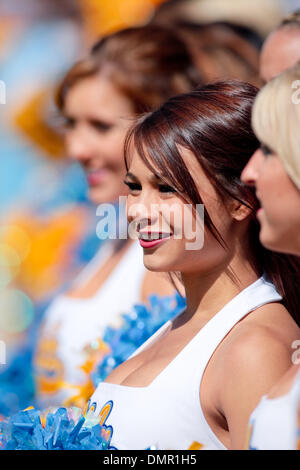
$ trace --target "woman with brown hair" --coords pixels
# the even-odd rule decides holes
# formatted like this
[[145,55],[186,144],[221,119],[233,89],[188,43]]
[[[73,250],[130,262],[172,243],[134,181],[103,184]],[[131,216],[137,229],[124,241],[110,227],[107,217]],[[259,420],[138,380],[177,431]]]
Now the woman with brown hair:
[[150,26],[142,28],[130,28],[105,37],[95,44],[88,56],[79,62],[67,73],[58,90],[57,104],[66,122],[66,148],[68,156],[79,163],[85,172],[89,186],[89,197],[100,209],[102,204],[110,203],[122,215],[115,217],[125,223],[125,239],[117,239],[118,231],[124,231],[124,227],[113,227],[115,234],[106,234],[110,239],[104,242],[96,256],[66,293],[55,299],[47,312],[35,359],[39,400],[41,405],[60,404],[68,397],[79,395],[81,400],[90,395],[93,389],[87,374],[104,353],[101,348],[104,328],[118,320],[120,314],[129,311],[135,303],[147,300],[149,295],[153,293],[160,295],[173,293],[174,289],[167,277],[147,272],[144,267],[138,243],[127,238],[127,224],[122,203],[118,208],[119,197],[126,194],[123,183],[125,172],[123,156],[123,145],[127,129],[138,114],[155,108],[172,95],[191,90],[200,80],[184,44],[174,33],[162,27]]
[[[135,226],[143,249],[145,266],[152,271],[176,273],[183,283],[187,299],[187,308],[173,320],[168,322],[127,361],[113,371],[107,379],[99,385],[89,402],[89,412],[95,414],[110,433],[112,448],[145,449],[153,445],[160,449],[183,449],[204,447],[208,449],[243,449],[249,415],[261,397],[290,366],[290,344],[299,336],[299,300],[295,295],[299,290],[299,264],[295,258],[267,251],[259,242],[259,226],[255,216],[259,206],[254,191],[239,180],[242,170],[259,144],[251,128],[251,108],[258,89],[241,81],[227,81],[207,85],[194,91],[170,99],[156,111],[141,118],[128,135],[125,146],[127,173],[125,182],[129,189],[127,208],[130,225]],[[193,228],[201,220],[192,236],[181,229],[185,222],[185,208],[192,208]],[[198,235],[204,235],[204,244],[196,249],[190,248]],[[174,208],[174,217],[169,217],[170,207]],[[200,209],[204,205],[204,225]],[[152,203],[159,208],[153,212]]]

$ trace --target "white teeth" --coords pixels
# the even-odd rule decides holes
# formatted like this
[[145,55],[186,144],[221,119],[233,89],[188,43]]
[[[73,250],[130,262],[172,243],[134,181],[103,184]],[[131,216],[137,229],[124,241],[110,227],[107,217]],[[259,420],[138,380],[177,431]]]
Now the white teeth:
[[167,233],[155,233],[153,234],[141,234],[140,237],[142,240],[149,241],[165,238],[169,237],[171,235]]
[[166,238],[170,237],[171,234],[167,233],[164,233],[160,235],[160,238]]
[[159,237],[158,235],[154,236],[153,234],[142,234],[141,237],[141,239],[146,241],[150,241],[154,239],[158,239]]

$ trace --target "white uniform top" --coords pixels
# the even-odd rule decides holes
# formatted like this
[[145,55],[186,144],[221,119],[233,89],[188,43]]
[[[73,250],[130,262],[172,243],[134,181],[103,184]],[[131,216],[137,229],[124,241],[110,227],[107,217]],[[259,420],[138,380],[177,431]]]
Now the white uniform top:
[[[226,449],[209,426],[204,416],[199,397],[201,380],[205,369],[216,348],[237,322],[250,312],[267,303],[281,300],[281,296],[277,292],[274,285],[260,278],[241,292],[222,308],[194,337],[155,379],[148,387],[131,387],[104,382],[99,385],[89,401],[90,414],[95,413],[95,417],[100,417],[100,423],[106,427],[111,436],[111,446],[120,449],[146,449],[153,446],[159,449],[189,449],[192,444],[196,442],[203,445],[207,449]],[[169,321],[136,351],[135,355],[155,342],[172,327],[173,322]]]
[[274,398],[268,398],[267,395],[263,396],[260,402],[251,415],[249,422],[249,449],[256,450],[297,450],[299,442],[298,432],[299,428],[298,418],[300,399],[300,370],[299,370],[288,393],[284,395]]
[[[143,254],[138,242],[133,241],[113,271],[93,297],[85,298],[77,298],[60,295],[56,298],[47,310],[35,359],[38,390],[37,398],[39,406],[61,405],[67,397],[74,396],[81,391],[77,388],[68,388],[68,386],[84,385],[88,381],[88,376],[81,368],[89,361],[93,361],[93,353],[95,362],[99,361],[99,355],[98,340],[102,339],[105,328],[109,325],[115,326],[120,320],[120,315],[131,311],[133,305],[140,302],[141,287],[145,272],[143,261]],[[78,277],[76,284],[86,283],[89,278],[93,276],[112,254],[114,243],[109,241],[100,249],[98,253]]]

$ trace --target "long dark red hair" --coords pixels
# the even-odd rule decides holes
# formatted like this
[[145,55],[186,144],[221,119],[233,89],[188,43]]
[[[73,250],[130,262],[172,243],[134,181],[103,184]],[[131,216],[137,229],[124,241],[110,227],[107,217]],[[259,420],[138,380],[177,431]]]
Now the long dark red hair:
[[[224,199],[234,198],[251,209],[248,244],[250,259],[254,268],[259,275],[264,274],[272,281],[283,298],[283,303],[295,320],[300,326],[300,288],[300,267],[299,258],[272,252],[263,247],[259,240],[260,227],[255,215],[259,205],[253,189],[242,183],[240,179],[241,172],[259,145],[251,127],[251,112],[253,103],[258,90],[255,86],[241,81],[229,80],[206,85],[191,92],[171,98],[157,110],[142,116],[128,133],[125,144],[125,157],[126,167],[132,145],[149,168],[174,188],[189,202],[196,205],[203,203],[193,178],[180,153],[178,145],[187,148],[196,156],[202,168],[217,192]],[[205,208],[205,225],[226,249],[226,245]]]

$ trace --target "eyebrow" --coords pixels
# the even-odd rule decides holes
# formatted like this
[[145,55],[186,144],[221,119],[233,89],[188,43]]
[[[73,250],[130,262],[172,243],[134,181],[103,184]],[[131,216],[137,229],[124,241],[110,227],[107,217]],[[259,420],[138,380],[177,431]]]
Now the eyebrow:
[[[151,174],[153,175],[150,178],[151,180],[156,182],[158,181],[162,181],[162,179],[159,175],[155,174]],[[129,172],[127,172],[126,175],[126,177],[128,177],[135,181],[138,181],[138,179],[133,173]]]
[[137,181],[137,180],[136,176],[132,173],[131,172],[127,172],[125,177],[127,178],[128,177],[132,179],[133,180]]
[[88,116],[87,120],[92,123],[100,123],[105,125],[112,126],[113,124],[112,120],[109,120],[105,118],[100,117],[96,117]]
[[[93,124],[94,123],[100,123],[108,126],[112,126],[113,124],[112,120],[105,119],[101,117],[94,117],[90,115],[89,115],[85,117],[85,119]],[[71,113],[65,112],[63,112],[63,117],[68,120],[77,120],[78,118],[77,116]]]

